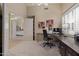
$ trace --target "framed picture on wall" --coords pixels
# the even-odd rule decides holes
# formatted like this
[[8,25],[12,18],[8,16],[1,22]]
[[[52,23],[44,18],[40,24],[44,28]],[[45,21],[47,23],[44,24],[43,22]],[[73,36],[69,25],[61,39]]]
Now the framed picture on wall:
[[49,26],[53,26],[53,19],[48,19],[46,22],[46,26],[48,27]]
[[38,22],[38,28],[41,28],[45,26],[45,22]]

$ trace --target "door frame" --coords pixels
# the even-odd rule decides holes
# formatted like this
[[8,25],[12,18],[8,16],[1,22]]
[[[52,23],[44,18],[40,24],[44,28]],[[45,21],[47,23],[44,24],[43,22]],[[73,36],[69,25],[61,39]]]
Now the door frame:
[[35,16],[29,16],[26,18],[33,18],[33,40],[35,40]]

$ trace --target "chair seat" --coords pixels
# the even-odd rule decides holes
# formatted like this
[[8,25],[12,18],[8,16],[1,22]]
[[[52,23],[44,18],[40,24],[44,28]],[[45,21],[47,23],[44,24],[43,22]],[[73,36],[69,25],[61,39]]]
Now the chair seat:
[[43,47],[48,46],[51,48],[53,46],[55,46],[53,43],[45,42],[43,43]]
[[48,35],[46,30],[43,30],[43,33],[44,41],[47,41],[43,43],[44,47],[47,46],[49,46],[51,48],[53,46],[55,45],[50,41],[54,39],[50,37],[52,36]]
[[53,40],[53,38],[48,37],[48,40]]

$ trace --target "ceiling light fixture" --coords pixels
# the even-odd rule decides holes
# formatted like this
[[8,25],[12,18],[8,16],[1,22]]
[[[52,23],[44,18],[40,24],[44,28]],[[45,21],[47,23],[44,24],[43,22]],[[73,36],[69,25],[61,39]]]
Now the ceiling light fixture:
[[34,3],[31,5],[36,6],[36,5],[39,6],[48,6],[48,3]]

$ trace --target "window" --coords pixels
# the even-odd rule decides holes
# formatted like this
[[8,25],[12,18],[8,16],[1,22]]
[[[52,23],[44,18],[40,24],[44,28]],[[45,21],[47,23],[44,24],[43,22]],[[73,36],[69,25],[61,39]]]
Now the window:
[[66,23],[65,22],[64,15],[62,18],[62,24]]
[[76,10],[76,32],[79,32],[79,7],[77,7]]
[[67,28],[63,30],[65,31],[63,32],[68,32],[66,33],[70,34],[74,33],[72,34],[79,33],[79,3],[76,7],[72,6],[75,8],[73,8],[68,11],[66,11],[68,12],[64,14],[62,18],[62,25],[65,24],[66,26],[61,27],[63,28]]

